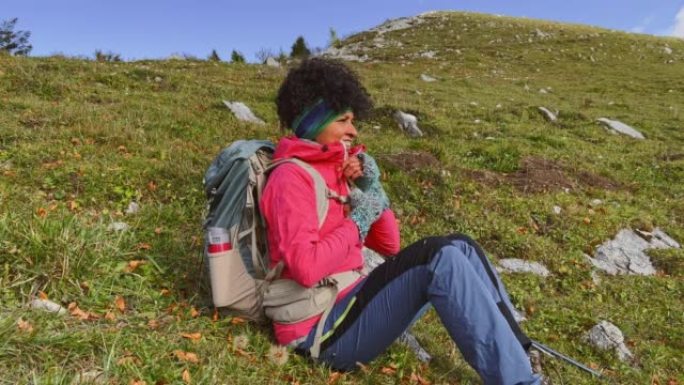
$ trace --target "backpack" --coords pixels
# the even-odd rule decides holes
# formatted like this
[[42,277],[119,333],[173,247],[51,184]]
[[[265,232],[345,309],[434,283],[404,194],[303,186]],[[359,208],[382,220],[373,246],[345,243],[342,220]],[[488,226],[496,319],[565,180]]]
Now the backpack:
[[[272,157],[275,147],[272,142],[261,140],[238,140],[220,152],[207,169],[203,181],[208,205],[204,226],[205,234],[203,263],[206,267],[204,282],[210,277],[212,301],[217,308],[227,309],[232,313],[251,320],[264,321],[263,294],[266,283],[278,278],[282,265],[270,270],[264,220],[259,210],[259,202],[269,171],[284,163],[293,163],[305,170],[314,181],[319,228],[328,213],[328,199],[338,195],[327,187],[322,175],[307,163],[295,158],[280,160],[274,163]],[[229,254],[225,263],[216,265],[212,259],[216,252]],[[216,245],[227,245],[221,248]]]

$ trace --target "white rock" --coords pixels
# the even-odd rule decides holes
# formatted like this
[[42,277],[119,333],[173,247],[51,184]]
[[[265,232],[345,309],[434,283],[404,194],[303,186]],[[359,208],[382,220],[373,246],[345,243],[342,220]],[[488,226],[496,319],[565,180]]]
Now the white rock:
[[597,248],[594,258],[587,256],[588,260],[597,268],[604,271],[610,275],[626,274],[631,275],[654,275],[656,271],[651,262],[649,257],[644,251],[648,249],[657,248],[681,248],[681,245],[658,228],[651,233],[642,232],[645,236],[650,237],[649,241],[640,236],[635,232],[629,229],[620,230],[614,239],[605,242]]
[[43,310],[61,315],[66,314],[67,310],[60,305],[52,301],[45,299],[40,299],[38,298],[31,301],[29,305],[31,308]]
[[138,203],[134,201],[131,201],[128,206],[124,213],[127,215],[132,215],[138,213],[140,209],[140,207]]
[[435,51],[426,51],[420,53],[420,56],[424,58],[433,59],[436,57],[437,52]]
[[224,100],[223,102],[233,113],[238,120],[246,121],[262,125],[266,123],[254,115],[252,111],[242,102],[233,102]]
[[113,222],[108,226],[107,230],[112,231],[117,231],[117,232],[121,231],[125,231],[129,229],[130,227],[127,223],[123,222]]
[[546,39],[551,37],[552,35],[552,34],[544,32],[537,28],[534,32],[535,36],[541,39]]
[[427,82],[433,82],[437,81],[437,79],[428,75],[425,74],[421,74],[420,77],[421,80]]
[[539,90],[539,93],[543,94],[547,94],[549,92],[545,89],[543,88]]
[[406,29],[410,28],[422,23],[424,16],[419,15],[412,17],[406,17],[390,20],[374,28],[370,29],[370,31],[375,32],[379,34],[383,34],[389,32]]
[[497,109],[501,109],[503,107],[501,103],[499,103],[494,107]]
[[625,124],[619,121],[606,118],[599,118],[598,121],[602,123],[615,132],[623,134],[631,137],[637,139],[645,139],[645,137],[638,131],[632,127]]
[[266,65],[272,67],[277,68],[281,67],[281,65],[276,59],[272,57],[268,57],[265,62]]
[[480,124],[481,122],[481,120],[479,119],[475,119],[474,122],[476,124]]
[[550,275],[550,273],[547,268],[543,265],[537,262],[528,261],[520,259],[514,258],[510,258],[508,259],[501,259],[499,262],[499,266],[504,272],[515,273],[531,273],[539,276],[546,277]]
[[599,349],[604,350],[615,350],[620,360],[624,362],[630,361],[634,356],[624,343],[624,338],[623,334],[619,328],[606,320],[600,322],[596,325],[585,335],[584,339]]
[[541,111],[548,121],[552,122],[556,122],[557,120],[557,112],[555,113],[551,112],[550,110],[544,107],[540,106],[539,108],[538,106],[538,110]]
[[163,79],[161,77],[157,76],[154,79],[154,81],[158,83],[161,82],[162,82]]
[[559,215],[561,214],[562,210],[562,208],[560,206],[556,205],[554,207],[553,205],[553,210],[554,214]]
[[525,84],[524,89],[525,91],[529,91],[530,89],[529,85]]
[[393,115],[394,119],[407,134],[412,137],[422,137],[423,133],[420,129],[417,124],[417,118],[413,115],[397,110]]
[[596,207],[602,205],[603,203],[604,202],[600,199],[593,199],[590,203],[590,204],[592,207]]
[[664,47],[663,48],[663,52],[666,54],[670,55],[674,52],[673,51],[670,47],[666,46]]

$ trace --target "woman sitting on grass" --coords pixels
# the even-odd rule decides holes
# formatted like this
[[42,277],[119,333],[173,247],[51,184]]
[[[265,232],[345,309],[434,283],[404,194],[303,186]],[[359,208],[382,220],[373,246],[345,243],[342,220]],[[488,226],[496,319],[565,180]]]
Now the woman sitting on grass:
[[[293,131],[294,135],[284,136],[277,145],[273,159],[297,158],[308,163],[322,175],[328,187],[341,196],[348,196],[348,204],[333,199],[329,199],[329,210],[321,227],[318,222],[314,182],[307,172],[295,164],[285,163],[276,168],[269,177],[260,205],[266,222],[271,266],[283,265],[282,277],[291,279],[305,287],[312,287],[334,274],[349,272],[360,272],[337,293],[336,302],[322,328],[318,328],[320,314],[296,323],[274,322],[275,335],[280,344],[294,347],[300,353],[312,352],[321,361],[338,370],[352,370],[360,363],[368,363],[380,354],[403,333],[426,304],[431,304],[468,363],[475,369],[486,384],[540,384],[540,378],[533,374],[524,347],[525,339],[511,315],[512,306],[502,284],[478,245],[465,235],[456,235],[425,238],[399,251],[399,233],[396,220],[380,181],[380,170],[362,145],[352,146],[358,135],[354,122],[368,115],[372,107],[372,101],[354,73],[341,62],[316,58],[303,62],[289,72],[279,90],[276,103],[281,126]],[[389,258],[366,277],[360,273],[363,266],[362,246],[368,247]],[[320,341],[320,347],[313,346],[315,341]]]

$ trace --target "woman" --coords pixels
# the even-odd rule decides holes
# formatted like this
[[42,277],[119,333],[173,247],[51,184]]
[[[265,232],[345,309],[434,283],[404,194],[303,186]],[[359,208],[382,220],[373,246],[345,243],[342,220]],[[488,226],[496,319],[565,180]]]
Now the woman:
[[[427,303],[432,304],[450,335],[470,365],[475,369],[486,384],[540,384],[540,378],[533,374],[523,346],[524,337],[510,317],[512,306],[502,285],[477,244],[463,235],[425,238],[399,251],[399,233],[394,215],[379,180],[380,173],[375,162],[362,146],[352,146],[358,135],[354,121],[367,116],[373,106],[370,98],[354,73],[340,62],[316,58],[305,61],[289,72],[279,91],[276,102],[282,127],[295,132],[279,140],[274,156],[274,160],[295,157],[307,162],[323,176],[329,189],[349,198],[348,204],[331,199],[328,214],[319,227],[313,179],[302,168],[290,163],[279,165],[270,176],[260,203],[266,223],[271,264],[284,266],[282,277],[292,279],[304,287],[311,287],[334,274],[361,270],[363,266],[362,246],[366,246],[386,256],[393,256],[366,276],[361,275],[337,294],[336,302],[320,331],[321,339],[319,360],[339,370],[353,370],[358,362],[367,363],[380,354],[406,329]],[[321,314],[295,323],[274,323],[275,336],[279,343],[303,352],[313,346]]]

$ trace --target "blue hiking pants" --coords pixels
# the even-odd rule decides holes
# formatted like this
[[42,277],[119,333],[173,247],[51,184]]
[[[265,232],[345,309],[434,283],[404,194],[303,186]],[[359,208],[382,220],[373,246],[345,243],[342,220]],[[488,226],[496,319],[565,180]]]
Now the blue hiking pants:
[[[429,303],[434,307],[446,329],[468,363],[475,369],[486,385],[501,384],[540,384],[539,376],[533,374],[525,349],[530,342],[519,329],[511,314],[512,305],[498,277],[478,245],[464,234],[426,238],[409,246],[371,272],[367,278],[336,304],[326,322],[319,360],[338,370],[354,370],[357,362],[368,363],[384,351],[404,332],[424,306]],[[312,344],[316,327],[295,350],[304,353]]]

